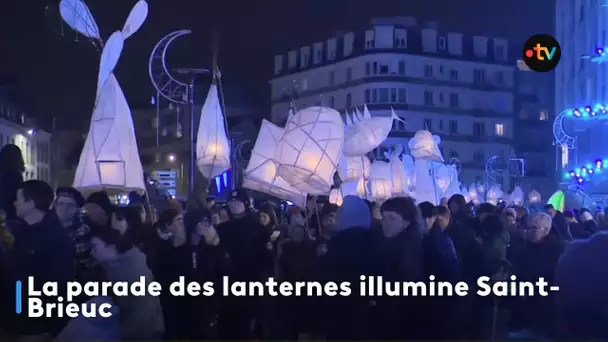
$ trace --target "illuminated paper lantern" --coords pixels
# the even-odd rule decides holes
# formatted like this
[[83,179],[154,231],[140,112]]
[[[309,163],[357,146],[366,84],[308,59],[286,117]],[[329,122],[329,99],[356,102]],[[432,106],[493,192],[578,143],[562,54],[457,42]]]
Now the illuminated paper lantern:
[[406,183],[408,179],[404,166],[402,162],[399,158],[397,154],[393,154],[390,159],[389,162],[391,170],[391,177],[392,187],[391,192],[393,196],[397,196],[406,194],[405,190],[406,188]]
[[367,181],[362,178],[361,179],[352,181],[344,182],[340,185],[342,195],[345,196],[351,195],[356,196],[363,198],[367,198],[367,187],[366,189]]
[[528,197],[529,203],[532,204],[536,204],[541,202],[541,195],[538,191],[534,190],[533,190],[529,193]]
[[505,196],[503,192],[498,185],[496,185],[491,187],[488,191],[486,195],[486,199],[488,203],[495,205],[499,202],[497,201]]
[[516,186],[513,191],[510,195],[510,203],[517,205],[522,205],[524,201],[524,193],[520,186]]
[[332,189],[329,194],[329,202],[336,205],[341,206],[343,202],[343,196],[341,190],[342,189],[336,188],[338,189]]
[[329,192],[330,188],[333,184],[333,177],[341,156],[344,137],[344,125],[339,113],[331,108],[323,107],[311,107],[299,111],[289,118],[284,130],[284,134],[278,143],[274,158],[278,166],[277,175],[284,179],[295,188],[307,192],[311,189],[325,194]]
[[452,169],[450,166],[443,164],[439,164],[434,170],[435,178],[435,182],[438,189],[438,196],[439,198],[443,197],[448,187],[452,181]]
[[385,117],[373,117],[365,105],[362,117],[355,115],[351,118],[347,113],[346,120],[346,125],[345,129],[343,153],[346,156],[361,156],[366,154],[378,147],[388,136],[392,127],[393,120],[400,120],[393,110],[391,110],[391,116]]
[[[115,190],[124,191],[137,190],[146,191],[143,169],[138,151],[131,111],[123,92],[113,72],[122,52],[125,37],[122,32],[118,31],[110,36],[103,49],[100,64],[98,76],[98,87],[95,99],[95,106],[86,140],[76,169],[73,187],[83,192],[90,192],[102,190]],[[73,21],[71,25],[82,31],[85,27]],[[88,31],[90,37],[96,37],[96,27]],[[75,11],[88,11],[81,8]]]
[[249,189],[261,192],[284,200],[293,202],[297,206],[304,208],[306,200],[306,194],[298,190],[293,187],[283,179],[277,175],[277,167],[273,159],[277,143],[283,135],[283,129],[266,120],[263,120],[254,146],[251,152],[251,156],[243,175],[243,187]]
[[368,178],[370,171],[370,160],[366,156],[358,157],[349,157],[343,156],[340,160],[338,167],[338,172],[340,176],[340,179],[344,182],[355,180],[362,178]]
[[404,155],[402,160],[406,176],[404,186],[404,193],[412,196],[412,193],[415,189],[416,178],[415,167],[415,163],[413,158],[409,155]]
[[198,169],[204,177],[210,179],[220,175],[230,168],[230,147],[228,138],[226,132],[224,116],[221,102],[219,99],[217,86],[212,84],[207,95],[207,97],[201,111],[201,116],[197,134],[196,149],[196,162]]
[[411,151],[411,155],[417,160],[421,159],[439,162],[444,162],[444,160],[438,146],[440,142],[439,137],[433,136],[430,132],[425,130],[421,130],[416,132],[415,136],[407,143]]
[[389,163],[381,161],[374,161],[371,165],[370,177],[368,182],[369,190],[369,195],[372,200],[378,202],[382,202],[392,197],[392,192],[393,186],[391,174],[391,168]]

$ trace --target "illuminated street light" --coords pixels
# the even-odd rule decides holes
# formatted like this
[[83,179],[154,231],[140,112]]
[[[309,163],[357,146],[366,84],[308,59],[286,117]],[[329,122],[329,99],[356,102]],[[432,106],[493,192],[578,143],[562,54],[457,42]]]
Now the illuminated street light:
[[168,156],[168,160],[171,162],[174,162],[176,158],[175,155],[171,154]]
[[27,134],[30,135],[34,135],[38,132],[37,131],[36,129],[31,129],[27,131]]

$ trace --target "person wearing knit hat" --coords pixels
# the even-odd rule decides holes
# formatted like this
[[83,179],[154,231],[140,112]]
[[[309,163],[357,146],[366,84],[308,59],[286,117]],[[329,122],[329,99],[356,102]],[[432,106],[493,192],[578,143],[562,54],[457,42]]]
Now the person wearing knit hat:
[[85,200],[82,194],[76,189],[72,187],[58,187],[56,191],[56,197],[65,196],[71,198],[75,203],[78,208],[82,208],[85,204]]
[[85,208],[85,216],[88,221],[87,224],[93,228],[105,226],[108,226],[110,222],[110,219],[113,207],[110,201],[109,197],[105,191],[100,191],[92,194],[86,199]]

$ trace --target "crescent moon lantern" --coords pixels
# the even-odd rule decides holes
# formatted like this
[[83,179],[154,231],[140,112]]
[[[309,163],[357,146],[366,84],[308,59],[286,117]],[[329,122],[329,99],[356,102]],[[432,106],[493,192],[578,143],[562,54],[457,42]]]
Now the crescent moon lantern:
[[576,148],[576,139],[565,132],[564,126],[564,122],[563,122],[566,117],[566,112],[562,111],[555,119],[553,125],[553,131],[555,140],[557,144],[561,146],[566,145],[570,149]]
[[180,30],[168,34],[157,43],[153,50],[149,60],[149,75],[153,85],[157,92],[169,101],[176,103],[184,104],[188,103],[188,84],[182,82],[173,77],[166,64],[166,57],[169,47],[174,40],[182,36],[190,34],[191,30]]

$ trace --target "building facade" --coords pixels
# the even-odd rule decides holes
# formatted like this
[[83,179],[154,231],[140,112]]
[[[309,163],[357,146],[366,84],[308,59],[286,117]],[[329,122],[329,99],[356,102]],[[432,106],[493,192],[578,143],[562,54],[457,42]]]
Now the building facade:
[[[274,57],[274,76],[270,81],[272,96],[272,120],[276,123],[284,123],[291,98],[296,95],[295,105],[300,108],[322,104],[343,112],[350,112],[366,104],[373,116],[388,116],[392,107],[406,123],[395,122],[388,139],[375,153],[379,156],[392,145],[401,145],[407,148],[408,140],[419,130],[426,129],[441,137],[440,147],[447,162],[457,159],[461,165],[460,180],[467,185],[475,181],[484,181],[487,161],[494,156],[500,157],[501,165],[493,165],[495,169],[505,169],[504,163],[512,153],[514,129],[514,88],[515,58],[511,57],[507,39],[481,36],[466,36],[460,33],[440,31],[436,24],[418,25],[413,18],[374,19],[371,26],[360,32],[347,32],[309,45],[296,48]],[[505,188],[510,188],[508,173],[504,172],[499,178]]]
[[[186,197],[188,193],[190,176],[189,167],[191,160],[190,115],[190,105],[178,105],[168,103],[162,99],[152,104],[135,108],[132,112],[140,155],[145,172],[160,181],[170,194],[180,197]],[[224,86],[225,92],[225,113],[228,125],[228,134],[233,150],[233,169],[221,177],[219,185],[212,179],[210,190],[211,194],[223,189],[232,187],[232,183],[238,184],[240,155],[246,154],[246,150],[252,148],[261,121],[260,112],[253,106],[234,88]],[[195,100],[194,119],[194,134],[196,137],[201,113],[201,109],[206,97],[208,84],[197,87],[198,92]],[[200,173],[196,172],[195,176],[199,182]]]
[[[555,70],[555,108],[557,113],[562,112],[567,113],[574,108],[608,104],[607,72],[608,66],[602,63],[593,63],[592,57],[605,54],[608,46],[608,11],[603,1],[558,0],[556,7],[556,37],[562,49],[562,56],[559,64]],[[604,120],[585,115],[581,116],[565,115],[563,122],[558,116],[557,129],[563,124],[563,131],[575,140],[571,148],[557,143],[556,150],[558,161],[556,166],[561,172],[561,179],[566,184],[575,181],[568,175],[570,170],[581,169],[597,160],[606,160],[608,156],[608,135]],[[601,197],[608,195],[608,183],[605,175],[586,178],[582,185],[588,193]]]
[[15,88],[13,84],[8,84],[4,85],[0,85],[0,148],[10,143],[18,146],[21,150],[25,164],[24,180],[37,179],[43,180],[54,186],[53,178],[51,172],[51,166],[53,158],[53,150],[51,142],[51,133],[45,131],[37,125],[36,120],[26,114],[20,105],[15,99]]
[[544,74],[519,70],[516,74],[516,85],[517,93],[515,100],[516,115],[514,121],[516,139],[513,142],[516,160],[510,163],[510,173],[521,186],[526,193],[536,189],[545,199],[558,189],[556,180],[559,175],[555,167],[556,156],[553,141],[552,123],[555,117],[553,107],[553,91],[552,87],[554,76],[548,72]]

